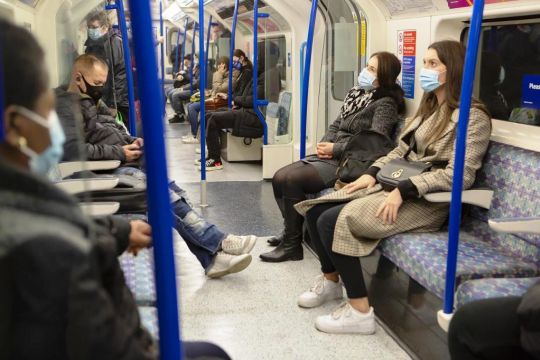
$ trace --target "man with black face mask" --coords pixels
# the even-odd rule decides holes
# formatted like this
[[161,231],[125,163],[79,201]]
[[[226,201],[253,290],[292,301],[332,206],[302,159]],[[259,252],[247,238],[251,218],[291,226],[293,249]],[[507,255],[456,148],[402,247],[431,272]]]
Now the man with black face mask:
[[103,96],[103,100],[108,107],[112,109],[116,109],[122,116],[124,122],[126,125],[129,117],[129,110],[128,95],[126,75],[126,65],[124,59],[122,39],[118,34],[111,29],[108,17],[106,11],[96,11],[90,13],[86,18],[88,30],[88,37],[85,43],[85,53],[94,55],[106,62],[108,66],[108,75],[102,90]]
[[[125,163],[137,162],[142,153],[141,149],[143,144],[142,139],[129,136],[124,127],[118,123],[108,107],[102,100],[104,85],[107,79],[108,67],[104,61],[92,55],[82,55],[75,60],[69,85],[65,85],[56,89],[57,103],[56,108],[67,138],[64,148],[64,161],[71,161],[80,160],[79,147],[79,140],[83,140],[86,155],[89,160],[119,160]],[[78,122],[74,117],[77,112],[72,111],[74,105],[79,106],[83,117],[84,129],[77,129]]]

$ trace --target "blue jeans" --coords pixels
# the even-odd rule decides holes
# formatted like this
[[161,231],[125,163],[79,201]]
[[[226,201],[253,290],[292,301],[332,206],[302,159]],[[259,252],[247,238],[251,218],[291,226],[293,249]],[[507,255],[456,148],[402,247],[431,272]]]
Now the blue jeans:
[[188,105],[188,118],[191,125],[191,132],[194,137],[197,135],[197,132],[199,124],[198,116],[200,112],[201,105],[200,102],[196,102],[198,103],[192,103]]
[[[193,210],[185,191],[178,186],[174,181],[170,181],[169,186],[172,201],[171,205],[174,217],[174,227],[185,241],[189,249],[198,259],[204,269],[208,268],[220,247],[222,240],[227,236],[214,225],[208,222],[199,214]],[[142,171],[138,169],[129,167],[121,167],[113,171],[113,174],[132,176],[141,180],[146,180],[146,174]]]
[[184,114],[183,103],[183,102],[187,101],[191,98],[191,94],[190,90],[175,89],[169,93],[169,100],[173,109],[174,110],[176,114]]

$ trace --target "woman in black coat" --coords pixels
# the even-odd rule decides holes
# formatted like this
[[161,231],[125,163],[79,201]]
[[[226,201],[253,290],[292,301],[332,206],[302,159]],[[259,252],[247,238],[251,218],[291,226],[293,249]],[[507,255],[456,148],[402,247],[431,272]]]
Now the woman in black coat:
[[303,259],[302,240],[302,231],[303,217],[296,212],[293,205],[306,199],[306,194],[315,193],[334,185],[337,179],[336,171],[345,147],[353,135],[367,128],[391,138],[400,115],[405,110],[403,89],[396,83],[402,66],[396,56],[387,52],[380,52],[372,55],[367,66],[359,75],[359,85],[351,89],[345,99],[339,115],[317,146],[317,153],[278,170],[274,176],[272,182],[275,198],[284,220],[284,229],[281,236],[270,239],[269,244],[277,247],[274,251],[259,255],[263,261],[274,262]]

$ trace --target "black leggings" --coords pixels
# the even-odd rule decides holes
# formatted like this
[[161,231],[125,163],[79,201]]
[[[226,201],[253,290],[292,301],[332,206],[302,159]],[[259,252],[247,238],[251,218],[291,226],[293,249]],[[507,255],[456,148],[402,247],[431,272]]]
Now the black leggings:
[[323,180],[315,167],[310,164],[305,163],[301,161],[297,161],[278,170],[275,174],[272,180],[272,184],[275,198],[278,199],[285,198],[301,200],[306,199],[306,194],[311,193],[316,193],[326,188]]
[[310,237],[321,262],[321,269],[323,273],[333,273],[337,271],[340,275],[346,289],[348,297],[352,299],[367,297],[367,291],[363,276],[362,268],[359,257],[348,256],[336,253],[332,251],[333,238],[337,219],[341,211],[347,203],[327,203],[317,205],[310,209],[306,215],[306,220]]
[[448,336],[448,344],[452,360],[471,360],[488,359],[492,360],[505,359],[534,359],[520,347],[520,324],[517,314],[517,309],[521,301],[520,297],[506,297],[474,301],[463,306],[455,313],[450,324]]

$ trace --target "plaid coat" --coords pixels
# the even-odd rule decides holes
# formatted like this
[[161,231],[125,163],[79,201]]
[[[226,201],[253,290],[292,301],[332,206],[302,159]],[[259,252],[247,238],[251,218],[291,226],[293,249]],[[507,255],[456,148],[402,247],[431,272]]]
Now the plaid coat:
[[[381,168],[392,159],[402,157],[408,149],[408,143],[403,140],[418,127],[415,135],[417,149],[409,154],[410,161],[420,161],[437,163],[448,162],[447,166],[432,169],[432,171],[409,178],[418,190],[420,198],[404,201],[399,211],[395,224],[383,224],[381,220],[375,217],[375,213],[387,195],[378,184],[372,188],[360,190],[350,194],[340,190],[317,199],[304,201],[295,205],[298,212],[303,215],[312,207],[321,203],[348,202],[337,219],[332,250],[337,253],[350,256],[365,256],[370,254],[376,247],[380,239],[396,234],[410,231],[417,232],[437,231],[447,219],[449,205],[442,203],[429,203],[421,197],[427,193],[451,190],[452,183],[456,127],[459,110],[454,111],[451,120],[439,139],[426,143],[431,130],[448,109],[443,108],[422,123],[419,117],[412,120],[401,135],[398,146],[386,156],[378,160],[372,165]],[[483,158],[488,146],[491,130],[490,116],[478,109],[472,108],[470,113],[464,171],[464,189],[470,188],[474,183],[476,172],[481,166]]]

